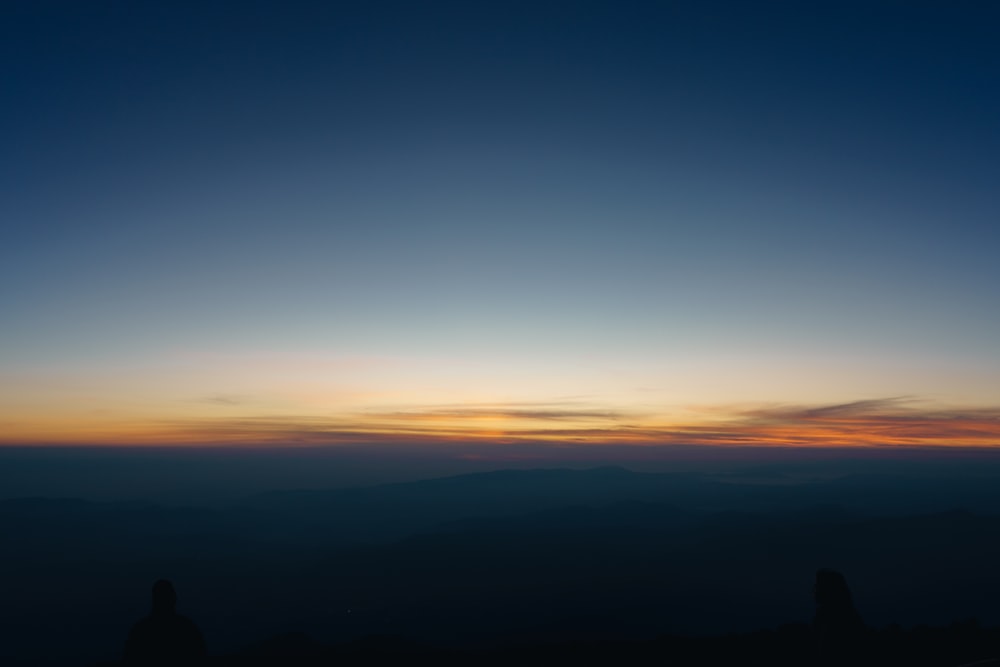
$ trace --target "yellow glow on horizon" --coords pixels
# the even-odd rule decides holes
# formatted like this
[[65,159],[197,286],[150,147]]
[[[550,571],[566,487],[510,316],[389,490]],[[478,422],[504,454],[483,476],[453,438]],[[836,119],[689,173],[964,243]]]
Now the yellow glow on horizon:
[[[502,358],[482,362],[462,359],[342,356],[316,351],[281,353],[247,351],[221,354],[183,352],[109,368],[96,364],[0,373],[0,444],[124,444],[141,445],[256,444],[277,446],[377,442],[416,446],[460,442],[527,442],[648,445],[671,444],[802,446],[1000,446],[1000,390],[986,382],[992,371],[951,378],[948,386],[965,387],[965,394],[930,394],[928,401],[885,399],[839,404],[855,396],[896,396],[908,394],[891,382],[869,381],[860,392],[849,370],[824,361],[801,366],[717,359],[709,363],[617,363],[610,359],[588,359],[575,364],[544,360],[532,367]],[[782,396],[782,387],[794,387],[799,407],[774,408],[777,403],[761,403],[760,396]],[[935,376],[909,373],[902,383],[929,387]]]
[[670,419],[569,403],[411,407],[407,409],[319,415],[269,413],[260,415],[241,408],[240,414],[225,414],[235,406],[224,405],[208,414],[178,414],[143,417],[138,414],[100,413],[52,416],[44,420],[7,420],[0,444],[196,445],[200,444],[285,445],[325,445],[371,443],[420,446],[453,443],[549,442],[583,446],[588,444],[745,446],[846,447],[939,446],[1000,447],[1000,408],[948,410],[915,406],[898,398],[823,406],[740,408],[708,405]]

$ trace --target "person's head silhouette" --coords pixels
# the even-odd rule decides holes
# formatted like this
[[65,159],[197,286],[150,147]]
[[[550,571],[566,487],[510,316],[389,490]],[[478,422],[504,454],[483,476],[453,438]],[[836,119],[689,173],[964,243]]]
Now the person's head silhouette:
[[172,584],[169,580],[164,579],[160,579],[153,584],[152,593],[152,612],[157,615],[166,614],[173,614],[175,610],[177,598],[176,593]]
[[175,609],[177,600],[176,592],[170,580],[162,579],[155,582],[152,588],[152,612],[133,627],[126,642],[124,657],[126,664],[158,666],[194,665],[206,655],[205,642],[197,626],[189,619],[176,613]]

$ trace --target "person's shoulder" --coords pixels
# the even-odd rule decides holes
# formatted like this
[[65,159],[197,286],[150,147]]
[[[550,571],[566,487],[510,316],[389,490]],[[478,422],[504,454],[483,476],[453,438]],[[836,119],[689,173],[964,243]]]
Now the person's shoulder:
[[203,655],[207,650],[204,638],[198,625],[192,620],[186,616],[176,615],[173,624],[173,632],[178,641],[182,642],[192,654]]
[[129,633],[131,636],[145,632],[154,624],[153,620],[150,616],[146,616],[137,621],[132,627]]
[[189,617],[177,614],[173,618],[173,622],[178,626],[200,632],[196,623],[191,619]]

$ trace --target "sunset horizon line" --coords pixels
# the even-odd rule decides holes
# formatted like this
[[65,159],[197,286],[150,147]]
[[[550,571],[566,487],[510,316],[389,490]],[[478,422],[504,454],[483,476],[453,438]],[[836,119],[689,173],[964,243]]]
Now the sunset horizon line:
[[288,414],[248,411],[243,414],[130,420],[94,419],[90,424],[64,419],[58,428],[35,423],[14,424],[0,440],[0,446],[60,446],[179,447],[224,446],[269,447],[363,445],[418,447],[477,445],[545,444],[567,448],[599,446],[666,447],[671,446],[789,448],[962,448],[985,449],[1000,447],[1000,406],[946,406],[913,397],[899,396],[841,402],[802,404],[767,402],[753,404],[688,406],[685,416],[663,417],[664,411],[630,409],[584,401],[534,401],[396,406],[355,410],[341,414]]

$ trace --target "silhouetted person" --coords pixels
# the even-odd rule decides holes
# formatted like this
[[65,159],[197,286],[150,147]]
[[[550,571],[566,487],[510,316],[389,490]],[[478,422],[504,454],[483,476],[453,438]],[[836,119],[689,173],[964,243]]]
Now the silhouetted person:
[[175,612],[176,594],[171,581],[159,580],[152,587],[152,609],[150,614],[138,622],[131,630],[125,645],[124,662],[130,665],[147,665],[164,666],[197,664],[207,653],[206,645],[199,629],[191,620]]
[[866,648],[864,644],[866,629],[860,615],[854,606],[851,594],[845,579],[840,572],[830,569],[820,569],[816,574],[814,593],[816,604],[816,612],[814,624],[818,645],[819,665],[843,665],[865,663],[869,656],[865,655]]

